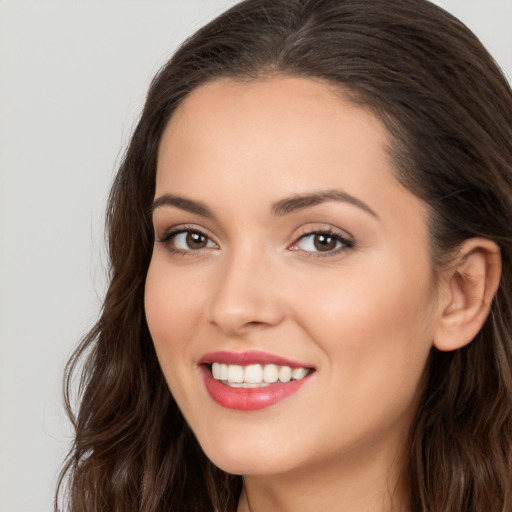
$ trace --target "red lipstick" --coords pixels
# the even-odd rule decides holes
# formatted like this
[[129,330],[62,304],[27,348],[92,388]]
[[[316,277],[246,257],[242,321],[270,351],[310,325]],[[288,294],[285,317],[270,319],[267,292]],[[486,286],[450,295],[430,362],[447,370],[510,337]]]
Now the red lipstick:
[[256,351],[251,351],[239,353],[235,352],[220,351],[206,354],[199,360],[204,384],[208,393],[215,402],[225,408],[243,411],[253,411],[262,409],[270,406],[296,393],[302,386],[308,382],[312,372],[300,379],[287,382],[278,382],[255,387],[232,387],[214,378],[210,370],[210,364],[217,363],[245,366],[255,364],[265,365],[272,364],[279,366],[288,366],[292,368],[306,368],[312,370],[310,365],[267,353]]
[[209,364],[215,362],[227,364],[235,364],[244,366],[251,364],[259,364],[263,365],[268,364],[274,364],[280,366],[289,366],[293,368],[303,367],[306,368],[312,367],[306,363],[299,362],[264,352],[258,351],[235,352],[223,351],[218,351],[205,354],[199,359],[199,364]]

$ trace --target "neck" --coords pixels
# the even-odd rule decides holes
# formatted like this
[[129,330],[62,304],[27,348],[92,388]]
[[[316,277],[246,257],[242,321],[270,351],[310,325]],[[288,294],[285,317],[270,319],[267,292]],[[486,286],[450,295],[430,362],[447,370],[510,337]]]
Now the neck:
[[400,479],[401,455],[386,453],[386,449],[379,453],[365,454],[359,450],[355,450],[341,463],[324,461],[299,470],[292,470],[284,474],[276,475],[250,475],[244,477],[244,486],[237,512],[265,512],[269,510],[276,512],[327,512],[333,511],[354,512],[410,512],[407,502],[406,493]]

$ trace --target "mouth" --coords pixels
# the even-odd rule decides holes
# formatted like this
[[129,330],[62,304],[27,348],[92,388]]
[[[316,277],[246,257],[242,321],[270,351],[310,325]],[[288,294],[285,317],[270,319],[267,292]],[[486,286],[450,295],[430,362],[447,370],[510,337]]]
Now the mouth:
[[200,359],[199,364],[206,389],[213,400],[218,404],[226,408],[247,411],[258,410],[272,405],[296,393],[315,371],[313,367],[266,353],[253,351],[244,353],[218,352],[207,354]]
[[213,378],[228,386],[235,388],[248,388],[265,387],[274,384],[278,382],[283,383],[300,380],[306,377],[312,370],[307,368],[301,367],[280,366],[275,364],[268,364],[264,365],[258,364],[253,364],[244,366],[238,365],[229,365],[224,363],[214,362],[209,366]]

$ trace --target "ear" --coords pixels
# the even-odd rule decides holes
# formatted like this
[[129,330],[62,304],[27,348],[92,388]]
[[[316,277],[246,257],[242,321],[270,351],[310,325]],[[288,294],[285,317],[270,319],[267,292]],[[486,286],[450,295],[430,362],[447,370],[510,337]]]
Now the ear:
[[440,289],[440,321],[435,332],[433,343],[436,348],[442,351],[449,351],[458,349],[470,343],[482,327],[489,313],[492,300],[497,290],[501,274],[501,259],[499,247],[491,240],[480,238],[472,238],[463,242],[456,254],[454,264],[447,270],[442,273],[442,281]]

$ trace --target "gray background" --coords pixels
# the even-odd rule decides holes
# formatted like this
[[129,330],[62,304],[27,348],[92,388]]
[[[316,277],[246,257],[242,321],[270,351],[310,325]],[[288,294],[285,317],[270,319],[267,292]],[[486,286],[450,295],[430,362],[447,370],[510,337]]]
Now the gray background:
[[[40,512],[52,510],[52,499],[57,471],[68,447],[71,432],[61,405],[63,367],[77,341],[89,330],[97,315],[105,288],[105,256],[103,246],[103,209],[114,170],[133,128],[152,75],[185,37],[235,0],[60,0],[0,0],[0,512]],[[508,74],[512,77],[512,0],[447,0],[438,2],[466,22],[474,30]]]

